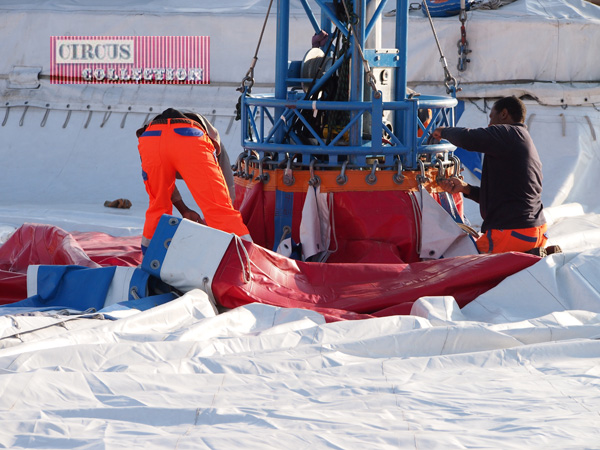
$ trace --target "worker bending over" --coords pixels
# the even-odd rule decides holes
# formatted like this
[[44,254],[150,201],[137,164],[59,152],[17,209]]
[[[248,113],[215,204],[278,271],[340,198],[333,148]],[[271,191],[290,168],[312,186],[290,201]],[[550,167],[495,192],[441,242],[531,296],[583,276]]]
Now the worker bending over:
[[152,120],[149,124],[138,131],[138,149],[141,157],[142,173],[149,201],[143,232],[142,251],[146,250],[162,215],[172,213],[172,205],[176,206],[184,218],[201,223],[200,215],[185,205],[175,186],[175,181],[178,175],[183,179],[200,209],[208,226],[237,235],[251,241],[248,229],[243,222],[241,215],[233,206],[227,185],[218,162],[217,151],[201,122],[191,119],[179,111],[169,108]]

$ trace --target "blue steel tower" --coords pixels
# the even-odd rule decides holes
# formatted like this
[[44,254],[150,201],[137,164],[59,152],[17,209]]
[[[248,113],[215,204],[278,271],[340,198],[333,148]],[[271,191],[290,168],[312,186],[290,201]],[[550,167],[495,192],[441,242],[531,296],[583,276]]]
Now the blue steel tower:
[[[321,37],[302,61],[289,61],[290,27],[290,0],[277,0],[275,89],[273,94],[252,95],[248,83],[241,97],[241,143],[244,150],[238,159],[236,175],[247,180],[269,183],[273,176],[280,176],[280,185],[290,187],[300,182],[299,174],[308,174],[309,185],[316,186],[328,175],[334,176],[336,191],[344,190],[350,173],[365,184],[374,186],[386,176],[399,189],[409,190],[422,185],[435,186],[435,180],[445,176],[450,167],[457,173],[459,162],[452,154],[454,147],[447,143],[431,143],[430,132],[438,126],[453,126],[456,100],[453,96],[420,95],[407,88],[408,0],[395,0],[395,48],[375,48],[383,11],[393,1],[363,0],[300,0],[317,38]],[[278,193],[274,214],[276,222],[278,217],[290,215],[291,204],[289,198],[287,208]],[[275,224],[273,241],[275,248],[283,234],[281,222]],[[319,9],[320,14],[315,14],[311,4]],[[292,220],[288,217],[287,222],[290,227]]]

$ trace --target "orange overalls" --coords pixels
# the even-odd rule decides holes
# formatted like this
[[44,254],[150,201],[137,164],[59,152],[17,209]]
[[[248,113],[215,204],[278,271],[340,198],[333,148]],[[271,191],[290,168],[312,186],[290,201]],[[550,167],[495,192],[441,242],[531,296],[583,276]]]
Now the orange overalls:
[[147,246],[154,233],[160,218],[164,214],[172,214],[171,196],[174,189],[177,172],[181,175],[202,213],[208,226],[241,236],[249,234],[240,214],[232,205],[227,186],[217,160],[217,156],[213,145],[208,136],[198,123],[185,119],[166,119],[153,121],[139,138],[138,148],[142,164],[142,173],[149,201],[143,232],[143,245]]
[[491,229],[485,232],[476,240],[476,245],[480,253],[501,253],[513,251],[524,252],[531,250],[538,247],[544,247],[547,241],[546,233],[547,229],[547,223],[540,226],[522,229],[502,230]]

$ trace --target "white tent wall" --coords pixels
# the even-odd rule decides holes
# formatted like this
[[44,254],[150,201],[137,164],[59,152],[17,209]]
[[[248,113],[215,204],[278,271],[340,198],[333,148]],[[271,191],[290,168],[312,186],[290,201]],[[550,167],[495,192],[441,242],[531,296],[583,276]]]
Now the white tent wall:
[[[600,78],[600,62],[597,57],[597,44],[600,40],[600,7],[581,0],[518,0],[499,9],[491,10],[477,10],[467,13],[466,30],[471,62],[465,72],[457,72],[457,43],[460,39],[460,22],[457,16],[445,18],[433,18],[434,26],[451,71],[461,83],[484,83],[535,81],[570,82],[598,82]],[[409,48],[412,56],[408,70],[408,80],[418,82],[438,82],[445,77],[439,62],[440,56],[433,39],[429,20],[419,11],[410,13],[409,36]],[[387,45],[392,45],[389,39]]]
[[[0,24],[5,42],[0,60],[0,137],[0,158],[5,162],[0,170],[0,222],[16,226],[25,221],[45,221],[72,230],[89,231],[99,223],[113,234],[139,234],[147,201],[141,178],[134,131],[150,116],[172,106],[200,112],[216,123],[233,162],[241,150],[239,123],[233,119],[238,92],[234,91],[250,66],[269,2],[236,0],[224,6],[203,2],[178,2],[177,6],[154,2],[105,3],[49,1],[35,2],[5,1],[0,6]],[[581,0],[542,2],[538,0],[519,0],[498,10],[469,12],[467,26],[472,61],[465,73],[455,70],[460,23],[456,17],[434,19],[435,27],[452,72],[464,88],[457,95],[467,103],[460,125],[473,127],[487,125],[487,110],[494,98],[509,94],[528,95],[529,124],[544,163],[544,205],[557,206],[566,203],[580,203],[585,213],[600,212],[600,204],[591,188],[600,169],[597,155],[600,118],[594,102],[600,101],[600,61],[591,42],[600,42],[600,9]],[[56,85],[49,82],[49,45],[51,36],[74,35],[199,35],[211,37],[211,86],[118,85]],[[444,95],[443,74],[429,22],[419,10],[410,12],[408,83],[420,92]],[[275,62],[275,10],[271,12],[256,65],[256,93],[272,90]],[[313,31],[298,0],[291,1],[290,60],[300,60],[309,48]],[[131,210],[121,211],[103,207],[104,201],[123,197],[133,201]],[[383,17],[383,46],[391,46],[394,17]],[[17,87],[31,81],[23,68],[40,68],[38,88]],[[476,205],[467,202],[468,217],[476,227],[481,221]],[[184,185],[180,184],[187,202],[194,204]]]

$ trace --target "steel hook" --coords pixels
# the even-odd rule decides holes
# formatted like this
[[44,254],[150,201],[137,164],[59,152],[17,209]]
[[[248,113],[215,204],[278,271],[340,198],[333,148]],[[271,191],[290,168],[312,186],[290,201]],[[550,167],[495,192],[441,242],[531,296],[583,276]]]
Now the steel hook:
[[401,185],[404,182],[405,178],[404,174],[401,172],[403,172],[403,168],[402,163],[400,157],[396,160],[397,169],[397,173],[393,176],[393,181],[397,184]]
[[370,173],[365,179],[368,185],[373,185],[377,183],[377,177],[375,174],[379,162],[376,158],[373,163],[372,168]]
[[239,154],[237,158],[236,163],[236,164],[231,168],[236,170],[233,174],[235,176],[241,176],[242,174],[242,169],[241,165],[242,161],[245,156],[246,152],[243,152]]
[[338,185],[342,185],[346,184],[348,180],[346,175],[345,174],[346,168],[348,164],[347,160],[343,162],[340,175],[336,176],[336,181]]
[[269,181],[270,177],[269,173],[264,173],[263,168],[265,162],[270,161],[271,161],[271,157],[264,155],[259,161],[259,174],[256,178],[255,181],[262,181],[266,183]]
[[417,175],[416,180],[419,184],[423,184],[429,181],[429,179],[425,174],[425,167],[423,161],[419,159],[418,162],[419,168],[421,173]]
[[286,168],[284,171],[283,180],[284,184],[288,186],[292,186],[295,182],[291,165],[292,163],[292,158],[288,156],[288,159]]

